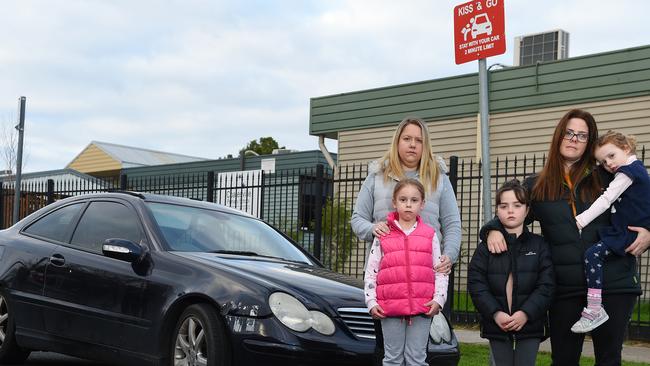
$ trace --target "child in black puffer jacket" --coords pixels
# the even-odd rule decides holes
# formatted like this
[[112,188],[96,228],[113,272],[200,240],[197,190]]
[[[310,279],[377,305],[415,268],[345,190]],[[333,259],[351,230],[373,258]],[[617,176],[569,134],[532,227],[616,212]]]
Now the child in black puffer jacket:
[[470,262],[468,274],[468,288],[472,299],[481,316],[481,336],[489,340],[493,358],[496,365],[535,365],[536,355],[541,341],[547,337],[547,313],[554,291],[554,277],[551,258],[548,246],[541,236],[531,233],[523,224],[529,209],[529,198],[526,189],[515,179],[504,184],[496,193],[497,216],[503,227],[508,249],[505,253],[491,255],[485,243],[480,242]]

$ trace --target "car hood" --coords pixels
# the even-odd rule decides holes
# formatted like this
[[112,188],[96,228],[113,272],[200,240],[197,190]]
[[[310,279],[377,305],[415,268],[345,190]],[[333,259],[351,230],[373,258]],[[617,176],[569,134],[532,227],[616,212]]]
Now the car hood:
[[305,264],[262,257],[252,257],[206,253],[184,252],[175,252],[174,254],[206,264],[215,268],[241,276],[268,289],[270,293],[274,291],[285,291],[297,297],[309,308],[318,308],[329,307],[333,310],[342,307],[360,307],[365,308],[363,289],[363,281],[358,279],[322,268]]

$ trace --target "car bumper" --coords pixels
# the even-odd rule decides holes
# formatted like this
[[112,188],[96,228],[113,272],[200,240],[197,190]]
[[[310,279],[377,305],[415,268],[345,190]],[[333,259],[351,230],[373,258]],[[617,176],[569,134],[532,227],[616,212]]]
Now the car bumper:
[[336,330],[332,336],[322,335],[313,330],[302,333],[292,331],[281,324],[274,317],[263,319],[232,316],[227,316],[226,319],[231,337],[233,356],[233,364],[242,365],[253,365],[257,363],[270,366],[277,365],[285,366],[289,364],[298,366],[327,365],[373,365],[375,341],[370,339],[363,339],[355,337],[340,321],[335,320]]
[[[232,344],[233,358],[233,365],[249,365],[262,364],[266,366],[280,366],[361,365],[374,365],[375,356],[375,339],[356,338],[340,320],[335,319],[336,331],[332,336],[324,336],[312,330],[302,333],[291,331],[283,325],[274,317],[263,319],[232,316],[226,318]],[[460,356],[457,340],[454,335],[451,342],[441,344],[429,343],[427,353],[427,364],[437,366],[454,366],[458,364]]]

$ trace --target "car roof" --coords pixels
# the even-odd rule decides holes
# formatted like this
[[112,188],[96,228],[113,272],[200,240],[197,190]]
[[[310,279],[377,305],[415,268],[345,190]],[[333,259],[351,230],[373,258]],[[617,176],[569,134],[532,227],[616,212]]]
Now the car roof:
[[78,200],[104,198],[116,198],[125,199],[129,201],[139,201],[163,203],[175,204],[219,211],[246,216],[253,217],[253,216],[245,212],[228,207],[220,204],[194,199],[164,195],[140,192],[132,191],[111,191],[113,192],[93,193],[70,197],[56,202],[60,203]]

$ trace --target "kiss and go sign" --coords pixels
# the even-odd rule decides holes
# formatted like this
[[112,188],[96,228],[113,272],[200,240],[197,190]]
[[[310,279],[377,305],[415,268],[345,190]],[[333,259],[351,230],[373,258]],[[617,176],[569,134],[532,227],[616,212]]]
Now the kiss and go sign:
[[505,53],[506,48],[505,35],[505,25],[503,0],[474,0],[454,7],[454,23],[455,63],[459,64]]

